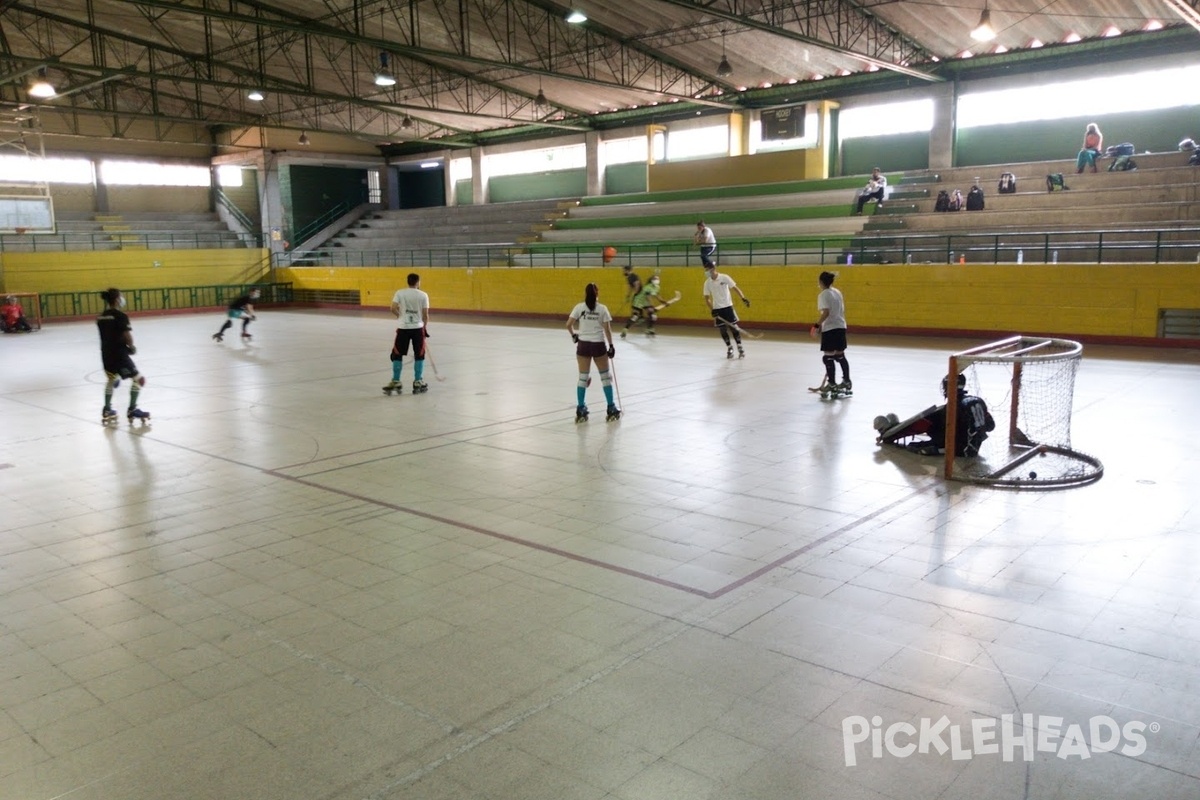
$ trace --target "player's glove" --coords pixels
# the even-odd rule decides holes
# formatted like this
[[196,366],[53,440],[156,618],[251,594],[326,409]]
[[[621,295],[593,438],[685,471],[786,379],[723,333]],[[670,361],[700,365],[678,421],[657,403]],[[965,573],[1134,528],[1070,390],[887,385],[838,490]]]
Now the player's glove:
[[572,332],[571,337],[573,341],[573,342],[577,344],[579,342],[579,338],[578,334]]
[[744,304],[746,307],[750,307],[751,303],[751,301],[747,298],[743,297],[742,300]]
[[610,344],[607,351],[607,356],[611,359],[615,357],[615,345]]

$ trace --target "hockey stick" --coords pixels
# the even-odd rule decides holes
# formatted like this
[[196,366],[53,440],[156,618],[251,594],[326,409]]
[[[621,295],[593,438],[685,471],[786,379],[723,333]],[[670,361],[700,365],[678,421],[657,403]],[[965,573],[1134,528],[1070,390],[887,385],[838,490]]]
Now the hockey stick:
[[738,333],[751,339],[763,339],[763,334],[759,333],[754,333],[741,328],[738,324],[729,322],[720,317],[714,317],[718,324],[723,325]]
[[652,307],[655,312],[666,308],[680,300],[682,296],[681,292],[677,290],[672,298]]
[[446,379],[440,375],[435,361],[429,348],[426,340],[424,343],[424,348],[425,356],[428,360],[434,373],[436,380],[443,383]]
[[[624,408],[619,389],[619,384],[618,382],[614,364],[615,358],[609,357],[609,369],[612,376],[614,390],[616,395],[617,403],[617,407],[623,412]],[[589,385],[590,383],[590,375],[589,377]]]

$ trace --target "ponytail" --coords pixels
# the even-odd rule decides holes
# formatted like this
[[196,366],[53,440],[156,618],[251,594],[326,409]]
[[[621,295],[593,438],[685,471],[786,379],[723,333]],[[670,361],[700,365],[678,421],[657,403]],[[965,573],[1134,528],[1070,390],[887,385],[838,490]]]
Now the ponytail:
[[594,283],[588,283],[585,289],[585,303],[590,311],[595,311],[598,294],[598,286]]

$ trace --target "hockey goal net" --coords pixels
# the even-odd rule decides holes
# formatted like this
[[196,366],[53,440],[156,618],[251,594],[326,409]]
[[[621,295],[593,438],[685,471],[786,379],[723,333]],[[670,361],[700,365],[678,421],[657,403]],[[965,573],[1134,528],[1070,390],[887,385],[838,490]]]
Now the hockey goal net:
[[950,355],[948,375],[966,376],[966,393],[984,399],[996,426],[982,443],[977,457],[956,456],[954,445],[958,415],[958,396],[951,390],[947,399],[945,478],[1007,488],[1055,488],[1082,485],[1100,479],[1104,467],[1097,458],[1073,449],[1071,429],[1075,377],[1082,358],[1082,345],[1074,341],[1044,337],[1016,336]]
[[39,293],[21,292],[0,292],[0,302],[6,305],[10,297],[20,304],[23,315],[26,321],[33,330],[41,330],[42,324],[40,297]]

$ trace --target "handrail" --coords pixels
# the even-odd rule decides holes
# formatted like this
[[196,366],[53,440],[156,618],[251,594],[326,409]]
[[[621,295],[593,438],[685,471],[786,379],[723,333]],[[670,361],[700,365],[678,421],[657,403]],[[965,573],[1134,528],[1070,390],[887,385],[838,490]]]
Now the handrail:
[[[255,306],[291,302],[294,296],[292,284],[288,282],[272,282],[225,285],[144,288],[122,290],[128,308],[131,312],[223,307],[232,300],[253,288],[258,288],[262,293]],[[42,318],[55,317],[61,318],[96,315],[105,308],[105,302],[97,291],[73,292],[39,293],[39,302]]]
[[291,241],[298,243],[304,242],[319,231],[360,205],[362,201],[342,201],[291,234]]
[[[216,189],[216,198],[219,204],[225,208],[230,214],[246,232],[251,233],[258,231],[260,225],[254,222],[222,189]],[[262,234],[259,232],[255,234],[261,243]]]
[[0,252],[50,252],[127,249],[223,249],[236,240],[237,247],[259,248],[262,244],[260,234],[242,234],[225,229],[209,231],[115,231],[66,233],[12,234],[0,236]]
[[[718,249],[718,262],[742,266],[819,265],[846,263],[848,256],[853,263],[957,263],[961,258],[972,263],[1063,262],[1082,263],[1152,263],[1194,261],[1200,251],[1200,227],[1169,228],[1113,228],[1089,231],[1047,230],[977,233],[946,233],[868,232],[852,236],[721,239]],[[700,265],[698,251],[687,239],[654,242],[614,243],[618,254],[606,263],[603,252],[608,242],[465,245],[457,246],[366,250],[332,247],[289,253],[287,263],[276,262],[276,266],[552,267],[569,268],[630,265],[644,267]]]

